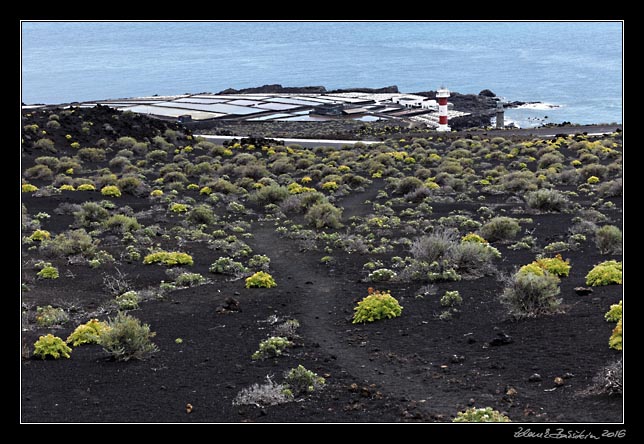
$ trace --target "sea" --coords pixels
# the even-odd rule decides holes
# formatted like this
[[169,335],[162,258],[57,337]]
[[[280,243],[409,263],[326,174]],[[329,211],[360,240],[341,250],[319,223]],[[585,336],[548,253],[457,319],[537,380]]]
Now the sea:
[[25,21],[21,23],[21,82],[22,102],[53,104],[118,98],[220,91],[227,88],[244,88],[276,83],[285,86],[324,85],[327,89],[397,85],[401,92],[410,93],[445,88],[462,93],[476,93],[488,88],[505,101],[539,102],[508,111],[505,118],[523,128],[547,123],[623,123],[623,22],[479,22],[268,22],[262,21],[190,22],[73,22]]

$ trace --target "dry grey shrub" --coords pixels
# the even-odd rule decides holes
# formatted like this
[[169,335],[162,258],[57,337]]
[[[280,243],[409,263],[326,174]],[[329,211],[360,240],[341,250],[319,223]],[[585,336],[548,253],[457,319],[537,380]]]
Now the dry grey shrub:
[[593,379],[593,383],[589,388],[582,392],[583,395],[607,395],[611,396],[616,395],[622,396],[623,392],[623,360],[620,358],[619,360],[608,365],[601,369]]
[[233,406],[246,405],[254,405],[258,407],[264,407],[286,403],[294,399],[286,386],[273,382],[270,375],[266,375],[266,383],[260,385],[256,383],[248,387],[241,390],[236,396],[232,402]]

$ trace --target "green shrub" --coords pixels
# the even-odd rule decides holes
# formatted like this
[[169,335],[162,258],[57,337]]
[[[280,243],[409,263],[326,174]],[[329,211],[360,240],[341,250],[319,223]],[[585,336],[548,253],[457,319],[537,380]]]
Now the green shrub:
[[285,380],[286,384],[294,394],[306,394],[322,388],[326,381],[315,373],[307,369],[301,365],[297,365],[299,366],[291,369],[285,373]]
[[377,320],[396,317],[400,316],[403,308],[393,296],[388,292],[384,292],[376,291],[363,298],[354,309],[354,314],[352,323],[358,323],[373,322]]
[[559,212],[567,208],[570,202],[566,196],[561,191],[550,189],[541,189],[536,191],[527,193],[526,196],[526,202],[529,208],[550,212]]
[[74,213],[75,220],[78,225],[85,227],[89,227],[92,223],[96,223],[105,221],[109,216],[109,212],[102,206],[97,203],[93,202],[86,202],[81,205],[81,210]]
[[190,273],[186,272],[180,274],[175,280],[176,285],[182,287],[191,287],[203,284],[206,280],[203,276],[197,273]]
[[483,238],[488,239],[490,242],[515,238],[520,230],[520,224],[514,219],[509,217],[501,216],[492,218],[481,227],[480,232]]
[[28,179],[34,179],[51,180],[53,177],[53,172],[48,166],[44,165],[35,165],[29,168],[24,171],[24,177]]
[[211,225],[216,221],[216,217],[211,208],[207,204],[203,204],[195,207],[188,213],[186,219],[193,224],[198,225],[204,224],[205,225]]
[[397,185],[395,190],[397,194],[404,195],[415,191],[420,188],[424,186],[424,182],[415,177],[405,177],[399,181]]
[[101,335],[110,328],[108,327],[106,322],[95,319],[91,319],[87,323],[79,325],[67,338],[66,342],[74,347],[84,344],[97,344]]
[[77,188],[77,191],[95,191],[96,189],[94,185],[90,183],[82,183],[84,184],[80,184]]
[[492,271],[492,264],[493,260],[501,258],[501,254],[496,248],[486,243],[481,243],[478,241],[470,241],[457,244],[453,244],[449,250],[447,256],[449,263],[455,267],[458,272],[472,276],[477,276],[488,273]]
[[559,278],[544,270],[542,275],[528,272],[519,272],[509,279],[500,300],[508,309],[510,315],[516,318],[535,317],[546,314],[558,313],[561,301],[557,296],[560,292],[559,285]]
[[251,356],[254,360],[280,356],[284,351],[287,347],[291,347],[294,344],[285,337],[274,336],[260,342],[259,349]]
[[57,268],[52,266],[47,266],[43,268],[37,273],[38,277],[42,279],[55,279],[59,278],[59,273]]
[[288,197],[292,193],[289,193],[289,189],[283,186],[280,186],[276,184],[273,184],[268,186],[264,186],[260,188],[251,195],[251,201],[262,204],[278,204]]
[[127,361],[131,359],[136,359],[141,360],[158,351],[158,347],[150,339],[155,336],[155,332],[151,332],[148,324],[141,324],[140,320],[124,313],[120,312],[115,318],[110,318],[107,323],[108,327],[99,337],[99,343],[105,351],[118,361]]
[[145,195],[149,187],[142,182],[138,177],[128,176],[117,180],[116,186],[124,193],[136,196],[141,196]]
[[42,138],[37,141],[34,145],[35,148],[44,150],[49,151],[55,153],[56,151],[54,143],[51,139]]
[[97,243],[83,228],[71,231],[67,231],[58,235],[52,239],[43,241],[40,248],[47,255],[60,257],[80,254],[89,257],[94,255]]
[[265,255],[254,255],[249,259],[248,264],[249,267],[260,271],[269,271],[270,261],[271,261],[269,257]]
[[383,268],[372,271],[368,276],[366,280],[373,282],[384,282],[389,281],[393,279],[398,275],[392,270]]
[[617,322],[622,318],[623,304],[622,300],[617,304],[615,304],[611,305],[609,311],[604,316],[607,322]]
[[35,319],[38,326],[43,327],[49,327],[62,324],[68,321],[69,317],[67,313],[61,308],[55,308],[50,305],[43,307],[38,306]]
[[341,219],[342,217],[342,210],[327,202],[323,203],[318,203],[311,206],[305,215],[305,219],[308,224],[318,229],[326,227],[337,229],[342,227]]
[[120,310],[133,310],[139,308],[139,294],[135,291],[132,290],[127,292],[120,295],[116,296],[115,301],[116,304]]
[[82,148],[78,150],[78,156],[82,161],[87,162],[91,162],[96,163],[105,161],[106,157],[105,154],[105,150],[98,148]]
[[586,276],[586,285],[593,286],[601,286],[613,284],[622,284],[622,261],[618,262],[614,260],[610,260],[601,263],[592,268]]
[[601,254],[617,254],[621,253],[622,247],[622,232],[617,226],[609,225],[604,225],[595,232],[595,242]]
[[254,274],[246,279],[246,288],[272,288],[278,286],[271,275],[263,271],[259,271]]
[[410,248],[410,253],[417,259],[426,261],[430,263],[441,259],[445,256],[449,249],[455,245],[457,237],[456,232],[452,230],[437,229],[432,234],[418,238],[412,244]]
[[444,307],[452,307],[457,306],[462,304],[463,300],[458,291],[446,291],[444,295],[440,298],[440,305]]
[[141,228],[141,226],[135,217],[132,217],[121,214],[115,214],[107,219],[102,225],[108,230],[117,233],[124,233],[133,231],[137,230]]
[[186,253],[176,252],[160,251],[146,255],[143,262],[145,264],[160,263],[167,266],[186,265],[193,265],[194,263],[192,257]]
[[212,273],[220,274],[237,275],[241,275],[247,272],[247,270],[241,262],[234,261],[233,259],[226,257],[219,257],[215,262],[210,265],[209,271]]
[[512,422],[509,418],[498,411],[494,410],[490,407],[482,408],[477,408],[473,407],[463,412],[458,412],[457,417],[453,419],[453,422]]
[[105,196],[117,197],[121,197],[121,193],[120,189],[116,186],[112,185],[106,185],[108,186],[104,186],[101,190],[101,194]]
[[71,348],[67,346],[65,342],[60,338],[51,334],[48,334],[44,336],[40,336],[38,340],[34,344],[34,355],[44,359],[48,356],[58,359],[61,357],[70,358]]

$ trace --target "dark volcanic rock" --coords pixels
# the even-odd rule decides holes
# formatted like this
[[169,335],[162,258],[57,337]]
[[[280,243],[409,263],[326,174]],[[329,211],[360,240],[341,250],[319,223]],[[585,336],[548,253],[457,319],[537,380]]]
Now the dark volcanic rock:
[[542,376],[537,373],[533,373],[528,379],[529,382],[538,382],[542,381]]
[[350,92],[373,93],[399,93],[399,90],[396,84],[391,86],[388,86],[380,88],[359,88],[337,89],[329,91],[329,93],[339,93]]
[[586,287],[575,287],[574,290],[576,294],[580,296],[584,296],[592,294],[593,292],[592,288]]
[[323,93],[327,92],[324,86],[291,87],[284,87],[279,84],[272,84],[268,85],[264,85],[259,87],[244,88],[239,90],[231,88],[221,91],[216,94],[241,94],[264,93]]
[[496,97],[496,94],[492,92],[492,91],[488,89],[485,89],[479,92],[480,97],[481,96],[490,97]]
[[500,346],[509,344],[513,342],[513,339],[508,335],[502,332],[498,332],[498,337],[493,339],[490,343],[491,346]]

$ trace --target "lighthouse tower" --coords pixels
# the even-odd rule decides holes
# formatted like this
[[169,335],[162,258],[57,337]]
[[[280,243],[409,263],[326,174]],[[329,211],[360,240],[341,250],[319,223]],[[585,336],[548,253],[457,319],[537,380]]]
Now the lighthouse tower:
[[436,93],[436,98],[438,102],[439,125],[436,131],[449,131],[451,130],[448,124],[448,103],[447,101],[450,96],[450,91],[442,86]]

